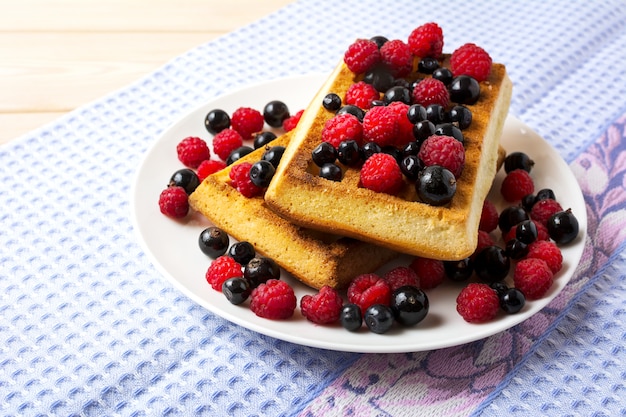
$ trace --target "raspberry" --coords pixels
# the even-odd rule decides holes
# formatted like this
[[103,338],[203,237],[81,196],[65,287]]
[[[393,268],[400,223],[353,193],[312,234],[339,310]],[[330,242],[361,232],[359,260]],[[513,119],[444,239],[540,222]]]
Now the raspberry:
[[363,165],[360,172],[360,183],[363,187],[373,191],[395,195],[401,188],[403,184],[402,172],[395,158],[389,154],[383,153],[376,153],[367,159]]
[[237,263],[231,256],[222,255],[212,261],[206,272],[205,277],[208,282],[214,290],[221,292],[223,283],[230,278],[241,277],[243,276],[242,268],[241,264]]
[[184,165],[190,168],[197,168],[201,162],[210,158],[210,151],[205,141],[198,137],[185,137],[176,147],[178,158]]
[[355,115],[347,114],[340,114],[334,116],[326,122],[322,132],[322,141],[330,143],[333,147],[337,148],[342,141],[349,140],[355,140],[359,145],[362,143],[363,133],[363,128],[361,123]]
[[244,196],[249,198],[263,194],[263,188],[255,186],[251,180],[249,174],[252,164],[248,162],[241,162],[241,163],[234,165],[229,172],[229,177],[230,177],[232,186],[238,190]]
[[391,298],[391,290],[385,279],[375,274],[372,273],[360,275],[353,279],[347,290],[347,295],[349,303],[358,305],[363,315],[370,306],[376,304],[381,304],[389,306]]
[[226,163],[222,161],[209,159],[204,161],[198,166],[197,171],[197,176],[201,182],[207,177],[212,174],[226,167]]
[[489,77],[491,70],[492,60],[488,53],[482,48],[472,43],[468,43],[461,46],[452,53],[450,61],[451,70],[455,76],[462,75],[469,75],[479,82],[484,81]]
[[380,93],[371,84],[365,83],[363,80],[350,85],[350,86],[346,92],[345,99],[345,103],[348,104],[357,106],[363,109],[369,109],[373,100],[377,100],[380,99]]
[[447,107],[450,99],[450,96],[448,90],[443,82],[434,78],[427,78],[417,83],[413,90],[413,102],[416,104],[420,104],[425,107],[426,107],[432,104],[438,104],[445,108]]
[[420,284],[420,288],[424,290],[435,288],[443,282],[445,278],[445,270],[443,261],[421,257],[415,257],[412,261],[409,266],[417,274]]
[[397,116],[393,110],[386,106],[376,106],[367,111],[363,119],[363,137],[365,142],[374,142],[382,147],[393,145],[396,139],[399,129]]
[[413,123],[409,120],[408,115],[409,105],[402,102],[397,101],[391,103],[386,107],[390,110],[393,111],[396,116],[398,125],[398,132],[395,140],[393,145],[399,148],[404,148],[405,145],[415,140],[415,136],[413,134]]
[[188,196],[184,188],[177,186],[170,186],[162,191],[159,197],[159,206],[161,213],[169,217],[176,218],[182,218],[186,216],[189,210]]
[[437,58],[441,56],[444,42],[442,29],[435,23],[431,22],[420,26],[414,29],[409,36],[408,41],[408,45],[412,53],[419,58],[429,57]]
[[458,313],[462,316],[465,321],[472,323],[480,323],[487,322],[495,318],[499,310],[499,299],[495,290],[483,283],[470,283],[464,288],[460,292],[456,300],[457,304],[456,308]]
[[322,324],[330,324],[338,321],[342,310],[343,301],[338,291],[328,286],[323,286],[316,295],[304,295],[300,301],[301,309],[303,316],[313,323]]
[[451,136],[439,135],[432,135],[423,142],[418,153],[418,157],[424,162],[425,166],[439,165],[447,169],[453,173],[456,178],[460,176],[465,163],[465,150],[463,144]]
[[401,266],[394,268],[386,273],[383,278],[388,284],[392,292],[403,286],[407,286],[408,285],[419,288],[420,286],[419,278],[413,269],[406,267]]
[[529,173],[522,169],[515,169],[507,174],[502,183],[500,191],[506,201],[511,202],[520,201],[525,196],[534,192],[534,183]]
[[553,282],[553,274],[550,268],[544,260],[536,258],[527,258],[518,262],[515,267],[514,274],[514,286],[522,292],[527,299],[539,299],[549,290]]
[[284,281],[274,279],[270,279],[265,283],[263,283],[253,290],[250,297],[250,308],[257,316],[274,320],[282,320],[290,318],[293,314],[297,305],[297,300],[293,289]]
[[531,219],[535,225],[537,229],[537,240],[548,240],[550,239],[549,232],[546,225],[543,224],[533,219]]
[[297,125],[301,117],[304,112],[304,110],[299,110],[297,113],[289,117],[283,121],[283,129],[284,129],[286,133],[294,129]]
[[538,200],[533,206],[530,213],[531,218],[544,226],[546,226],[549,218],[554,214],[563,210],[562,206],[556,200],[548,198],[549,199]]
[[228,128],[221,131],[214,136],[213,141],[213,149],[220,159],[226,161],[231,153],[233,151],[243,145],[243,137],[236,131],[230,128]]
[[262,131],[264,124],[264,118],[261,112],[255,109],[247,107],[241,107],[234,111],[231,117],[231,128],[239,133],[245,141],[252,138],[255,133]]
[[384,43],[380,50],[381,61],[388,66],[395,77],[404,77],[410,74],[412,70],[413,58],[409,46],[402,41],[397,39],[395,40],[390,40]]
[[485,200],[483,206],[479,225],[479,229],[489,233],[494,230],[498,227],[499,215],[498,211],[495,205],[490,200]]
[[560,248],[553,242],[545,240],[537,240],[528,246],[528,253],[525,258],[536,258],[544,260],[552,272],[554,274],[558,273],[562,267],[563,257]]
[[365,72],[375,64],[380,61],[380,53],[377,44],[373,41],[365,39],[358,39],[348,47],[344,55],[344,61],[347,66],[353,73],[357,74]]

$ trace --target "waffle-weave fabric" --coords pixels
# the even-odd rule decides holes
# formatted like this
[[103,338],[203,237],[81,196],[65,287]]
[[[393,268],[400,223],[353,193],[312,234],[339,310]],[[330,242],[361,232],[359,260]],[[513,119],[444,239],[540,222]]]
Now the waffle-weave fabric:
[[[626,324],[626,287],[624,283],[626,224],[626,8],[621,0],[501,2],[497,0],[421,2],[342,1],[301,0],[255,23],[185,53],[134,84],[80,108],[0,149],[0,415],[98,416],[102,415],[319,416],[339,415],[376,416],[626,415]],[[570,166],[584,193],[589,218],[584,256],[570,284],[547,308],[521,324],[483,340],[451,348],[407,354],[361,354],[330,351],[288,343],[243,328],[210,313],[185,296],[158,272],[141,248],[131,225],[129,196],[132,178],[147,149],[166,127],[199,104],[234,89],[265,80],[332,69],[347,46],[357,37],[384,36],[403,39],[416,25],[435,20],[445,30],[445,53],[469,41],[483,46],[496,62],[505,62],[515,87],[510,111],[549,142]]]

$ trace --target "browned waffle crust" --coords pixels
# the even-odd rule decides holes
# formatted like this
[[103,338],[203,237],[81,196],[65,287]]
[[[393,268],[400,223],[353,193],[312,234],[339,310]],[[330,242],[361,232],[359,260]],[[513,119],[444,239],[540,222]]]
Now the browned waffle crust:
[[352,237],[395,249],[400,252],[437,259],[454,260],[465,258],[473,252],[477,243],[477,232],[482,206],[496,173],[500,137],[510,102],[512,87],[503,64],[493,64],[490,78],[481,84],[481,95],[477,103],[467,106],[472,110],[473,118],[471,126],[463,131],[465,139],[466,161],[462,174],[457,181],[457,191],[450,205],[435,207],[418,201],[413,185],[407,183],[398,197],[359,187],[359,170],[347,169],[342,182],[330,181],[320,177],[311,157],[311,152],[319,144],[324,123],[334,115],[322,107],[322,98],[331,91],[343,98],[348,87],[359,79],[341,61],[304,113],[289,144],[274,178],[265,195],[265,200],[272,209],[292,222],[310,228]]
[[[325,285],[337,288],[346,287],[352,278],[361,273],[372,272],[399,254],[394,250],[348,238],[307,230],[278,216],[267,207],[262,197],[246,198],[229,184],[230,167],[206,178],[190,197],[191,207],[200,212],[215,225],[225,230],[237,240],[250,242],[258,252],[273,259],[282,267],[303,283],[318,289]],[[235,163],[247,161],[252,162],[259,160],[265,149],[258,149]],[[272,142],[270,146],[280,145],[284,146],[289,142],[291,133],[287,133]]]

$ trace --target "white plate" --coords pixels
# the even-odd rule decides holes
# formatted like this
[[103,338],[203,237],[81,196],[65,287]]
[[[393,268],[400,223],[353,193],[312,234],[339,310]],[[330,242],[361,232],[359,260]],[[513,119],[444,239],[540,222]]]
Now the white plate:
[[[430,310],[426,319],[411,329],[395,326],[389,333],[382,335],[369,332],[364,328],[358,333],[349,332],[340,326],[319,326],[306,321],[297,310],[293,318],[285,321],[273,321],[257,317],[244,305],[236,306],[229,303],[221,293],[213,290],[206,282],[204,276],[210,261],[198,248],[197,241],[200,232],[211,224],[197,213],[182,222],[172,220],[159,213],[158,197],[173,172],[182,167],[176,156],[175,146],[185,136],[211,137],[203,126],[206,112],[219,107],[230,113],[242,105],[260,109],[269,101],[276,99],[285,101],[293,112],[305,107],[325,79],[325,75],[308,75],[271,81],[248,87],[212,100],[192,111],[165,131],[146,154],[136,176],[131,195],[131,208],[135,229],[144,248],[154,264],[176,287],[200,305],[230,321],[257,332],[294,343],[315,347],[352,352],[401,352],[420,351],[453,346],[484,338],[509,328],[534,315],[550,302],[564,287],[570,279],[582,255],[586,230],[586,209],[580,188],[568,166],[551,146],[516,118],[508,116],[501,141],[508,152],[523,151],[530,155],[536,163],[532,173],[538,189],[548,187],[553,189],[564,208],[572,208],[580,223],[580,234],[576,240],[563,248],[564,264],[548,294],[540,300],[530,301],[520,313],[513,315],[499,315],[497,319],[485,324],[469,324],[462,319],[455,309],[455,300],[462,284],[449,282],[429,292]],[[294,287],[298,300],[312,290],[288,276],[283,276]],[[494,184],[494,189],[498,189],[503,176],[502,169]],[[504,207],[495,191],[492,198],[500,208]]]

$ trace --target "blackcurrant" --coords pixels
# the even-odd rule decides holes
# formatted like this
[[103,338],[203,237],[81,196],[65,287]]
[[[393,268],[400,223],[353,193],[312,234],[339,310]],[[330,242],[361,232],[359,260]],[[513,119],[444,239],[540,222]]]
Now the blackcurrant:
[[266,257],[257,256],[251,259],[244,267],[244,277],[250,284],[252,288],[255,288],[271,279],[280,279],[280,268],[274,260]]
[[246,301],[251,294],[252,290],[248,281],[242,277],[234,277],[226,280],[222,285],[222,292],[230,303],[237,305],[241,304]]
[[504,167],[506,174],[516,169],[522,169],[530,173],[534,165],[534,161],[525,153],[521,152],[512,152],[505,157],[504,163]]
[[270,182],[274,175],[275,169],[273,165],[269,161],[261,160],[254,163],[251,167],[249,173],[250,179],[252,183],[258,187],[264,188],[269,186]]
[[529,249],[527,244],[521,241],[516,238],[513,238],[506,242],[505,247],[505,252],[511,259],[516,260],[522,259],[524,257],[528,254]]
[[444,107],[438,104],[431,104],[426,107],[427,119],[436,125],[440,124],[445,122],[446,115]]
[[450,98],[451,101],[461,104],[475,104],[480,96],[480,85],[474,78],[466,75],[459,75],[453,79],[449,86]]
[[465,281],[469,279],[472,275],[474,271],[474,266],[472,258],[468,257],[457,261],[444,261],[444,270],[447,277],[454,281]]
[[503,280],[508,275],[510,268],[510,258],[506,255],[505,250],[495,245],[491,245],[483,249],[476,255],[474,263],[474,269],[478,276],[483,282],[490,283]]
[[319,176],[325,179],[333,181],[341,181],[343,177],[343,173],[341,169],[337,164],[331,163],[325,163],[320,169]]
[[269,126],[277,128],[278,127],[282,127],[284,120],[288,118],[290,115],[288,107],[285,103],[279,100],[274,100],[267,103],[264,108],[263,112],[263,116],[265,121]]
[[368,159],[371,156],[377,153],[381,153],[382,149],[377,143],[373,142],[366,142],[361,148],[361,159],[364,161]]
[[198,177],[196,173],[192,170],[187,168],[182,169],[178,170],[170,177],[169,186],[179,186],[183,188],[188,195],[192,193],[196,189],[200,182]]
[[451,123],[443,123],[436,126],[435,133],[437,135],[443,135],[452,137],[459,141],[459,142],[464,143],[464,138],[463,134],[459,128],[455,126]]
[[432,78],[434,78],[442,82],[447,86],[452,82],[453,78],[453,73],[448,68],[444,67],[439,67],[434,70],[432,74]]
[[201,251],[209,257],[216,258],[224,254],[229,247],[230,239],[227,233],[223,230],[214,226],[205,229],[201,232],[198,239],[198,243]]
[[518,312],[524,307],[525,303],[525,296],[521,291],[516,288],[511,288],[499,294],[499,301],[501,309],[508,314],[513,314]]
[[411,286],[402,286],[393,292],[391,300],[391,308],[396,320],[403,325],[408,326],[414,325],[422,321],[427,315],[429,308],[429,301],[425,292],[418,288]]
[[429,137],[433,135],[436,129],[435,124],[428,120],[424,120],[414,124],[413,131],[413,135],[416,140],[420,143],[424,141]]
[[374,304],[365,311],[364,320],[370,331],[379,334],[385,333],[391,329],[394,319],[393,313],[390,307],[382,304]]
[[342,308],[340,315],[340,322],[344,328],[350,331],[356,331],[361,328],[363,320],[361,310],[359,306],[355,304],[345,304]]
[[250,153],[254,150],[252,147],[245,145],[240,147],[239,147],[232,151],[229,155],[226,161],[226,165],[230,165],[241,158],[242,157]]
[[312,159],[315,164],[320,167],[328,163],[334,163],[337,158],[337,152],[335,148],[328,142],[321,142],[312,152]]
[[400,168],[402,172],[409,180],[414,181],[417,179],[419,174],[424,167],[423,162],[415,155],[406,155],[402,160],[400,164]]
[[522,221],[531,219],[528,213],[522,206],[509,206],[502,210],[499,216],[498,225],[500,229],[503,233],[507,233],[511,228],[515,226]]
[[447,169],[437,165],[432,165],[423,169],[418,176],[416,183],[416,190],[419,197],[423,202],[437,206],[444,205],[451,201],[456,191],[456,180],[453,173]]
[[261,158],[261,159],[270,162],[276,169],[280,161],[285,150],[285,146],[272,146],[265,151]]
[[414,104],[409,107],[407,112],[407,116],[410,122],[414,124],[421,121],[427,120],[427,115],[425,107],[419,104]]
[[208,132],[214,135],[225,129],[230,127],[230,116],[224,110],[218,109],[214,109],[207,113],[205,120],[205,126]]
[[363,81],[367,83],[372,85],[378,92],[385,92],[394,86],[394,82],[395,80],[388,67],[382,65],[378,65],[367,71],[364,75]]
[[454,123],[457,123],[459,128],[462,130],[467,128],[471,125],[472,121],[472,113],[470,109],[464,106],[460,105],[455,105],[449,112],[449,120]]
[[337,94],[333,93],[328,93],[323,99],[323,100],[322,104],[325,109],[331,111],[336,111],[340,108],[342,104],[342,100],[341,99]]
[[234,243],[228,249],[227,254],[240,264],[245,265],[252,259],[256,256],[255,248],[250,242],[244,241]]
[[340,143],[337,148],[337,159],[343,164],[349,166],[355,165],[359,163],[360,159],[360,150],[359,146],[357,142],[353,140],[347,140]]
[[384,93],[383,97],[383,101],[385,104],[389,104],[393,102],[401,102],[410,105],[412,102],[411,94],[408,88],[401,86],[395,86],[390,88]]
[[430,57],[426,57],[421,59],[418,63],[418,71],[425,74],[433,74],[436,69],[440,68],[439,61],[435,58]]
[[350,114],[355,116],[361,122],[363,122],[363,120],[365,113],[362,109],[357,106],[348,104],[343,106],[338,110],[336,114]]
[[270,131],[264,131],[255,135],[253,142],[254,149],[257,149],[262,147],[268,144],[277,138],[276,134]]
[[538,231],[535,223],[531,220],[524,220],[516,225],[516,238],[520,241],[528,245],[535,241],[537,239]]
[[549,236],[558,244],[565,244],[574,240],[577,236],[579,232],[579,224],[577,219],[570,209],[553,214],[548,220],[547,225]]

